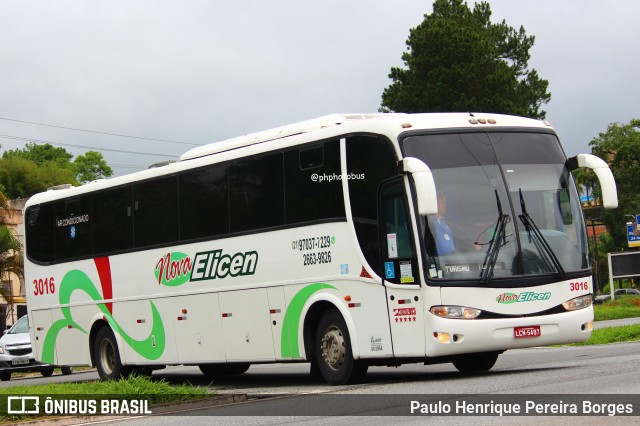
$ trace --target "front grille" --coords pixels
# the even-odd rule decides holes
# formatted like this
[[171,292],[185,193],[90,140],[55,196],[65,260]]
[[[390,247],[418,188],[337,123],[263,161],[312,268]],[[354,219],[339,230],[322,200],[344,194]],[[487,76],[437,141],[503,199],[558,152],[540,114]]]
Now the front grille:
[[526,314],[501,314],[488,311],[483,311],[476,319],[494,319],[515,318],[519,318],[537,316],[553,315],[555,314],[567,312],[561,304],[546,310],[534,313]]
[[13,356],[19,356],[26,355],[31,353],[31,349],[29,346],[28,348],[24,348],[16,349],[6,348],[9,354]]

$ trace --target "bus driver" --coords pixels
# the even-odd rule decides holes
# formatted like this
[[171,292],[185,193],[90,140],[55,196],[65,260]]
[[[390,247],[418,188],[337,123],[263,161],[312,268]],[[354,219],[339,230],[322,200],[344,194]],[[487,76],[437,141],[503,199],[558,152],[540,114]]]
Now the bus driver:
[[446,199],[443,193],[438,193],[437,203],[438,205],[438,211],[433,221],[436,250],[437,254],[441,256],[453,253],[455,248],[451,230],[444,217],[446,213]]

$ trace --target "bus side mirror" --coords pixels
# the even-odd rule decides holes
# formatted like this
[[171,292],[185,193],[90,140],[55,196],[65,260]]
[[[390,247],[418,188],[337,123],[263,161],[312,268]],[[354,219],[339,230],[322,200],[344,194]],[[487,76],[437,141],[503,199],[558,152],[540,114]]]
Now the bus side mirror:
[[602,195],[603,207],[609,209],[617,208],[618,206],[617,189],[614,177],[607,163],[600,158],[590,154],[580,154],[567,160],[567,168],[571,171],[580,168],[588,168],[592,169],[598,178],[601,187]]
[[401,173],[407,173],[411,175],[413,179],[416,191],[418,210],[419,214],[423,215],[436,214],[438,210],[435,184],[431,170],[424,162],[419,159],[412,157],[406,157],[400,163],[400,169]]

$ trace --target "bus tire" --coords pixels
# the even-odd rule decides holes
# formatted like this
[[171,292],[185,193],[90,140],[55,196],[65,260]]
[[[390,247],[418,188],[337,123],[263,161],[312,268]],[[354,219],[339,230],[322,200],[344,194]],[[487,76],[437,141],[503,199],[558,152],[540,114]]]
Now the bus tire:
[[103,326],[97,333],[94,345],[94,363],[99,375],[102,380],[117,380],[129,376],[130,369],[122,365],[120,358],[116,340],[111,328],[107,326]]
[[3,381],[9,381],[11,378],[11,372],[0,372],[0,380]]
[[71,375],[72,373],[72,367],[68,366],[64,366],[60,368],[63,375]]
[[487,352],[485,353],[475,353],[458,356],[453,361],[453,365],[462,373],[476,373],[489,371],[495,364],[499,355],[499,352]]
[[312,359],[310,363],[310,372],[309,372],[311,380],[320,382],[324,381],[324,376],[323,378],[322,373],[320,370],[318,361],[316,359]]
[[341,314],[336,310],[332,309],[324,313],[318,324],[314,346],[315,346],[315,362],[317,362],[319,370],[326,382],[332,385],[339,385],[356,383],[362,380],[366,374],[368,365],[361,361],[355,360],[353,357],[349,332],[345,322]]
[[43,367],[40,371],[41,375],[44,377],[50,377],[53,375],[54,369],[53,367]]
[[218,363],[216,364],[201,364],[198,366],[203,374],[210,378],[220,377],[224,376],[240,374],[245,373],[250,367],[250,363]]

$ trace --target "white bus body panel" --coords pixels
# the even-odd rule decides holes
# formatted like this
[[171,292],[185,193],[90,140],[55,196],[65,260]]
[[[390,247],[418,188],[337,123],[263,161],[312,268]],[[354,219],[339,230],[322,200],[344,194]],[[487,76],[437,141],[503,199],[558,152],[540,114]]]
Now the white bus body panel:
[[[391,357],[392,348],[383,286],[372,279],[359,277],[363,264],[352,241],[346,221],[329,223],[165,248],[154,249],[113,256],[98,261],[91,259],[49,266],[32,265],[27,271],[27,283],[39,278],[53,277],[57,287],[53,293],[31,297],[30,306],[39,329],[34,349],[38,359],[42,359],[44,342],[53,322],[65,320],[63,309],[67,309],[72,320],[77,326],[61,328],[48,344],[55,344],[56,362],[66,365],[90,364],[89,332],[95,320],[108,317],[118,343],[122,362],[135,365],[240,361],[267,362],[305,359],[303,333],[304,313],[312,304],[308,297],[297,313],[289,313],[290,302],[308,286],[317,286],[312,295],[318,300],[330,300],[343,313],[354,338],[354,357]],[[178,272],[181,257],[188,258],[198,272],[186,277]],[[215,270],[205,254],[219,251],[219,256],[227,256],[226,263]],[[252,257],[254,252],[257,260],[244,274],[242,260]],[[69,303],[60,307],[60,290],[70,293]],[[323,263],[317,263],[318,254],[330,251],[332,256]],[[322,248],[315,242],[321,237],[330,239],[330,246]],[[237,276],[220,277],[215,274],[227,270],[238,272]],[[356,305],[350,309],[344,296],[348,296]],[[284,327],[287,314],[296,321]],[[154,325],[154,308],[162,322]],[[316,254],[316,264],[309,260],[309,254]],[[166,271],[173,261],[173,273]],[[306,246],[301,240],[314,241]],[[293,341],[290,332],[299,337]]]

